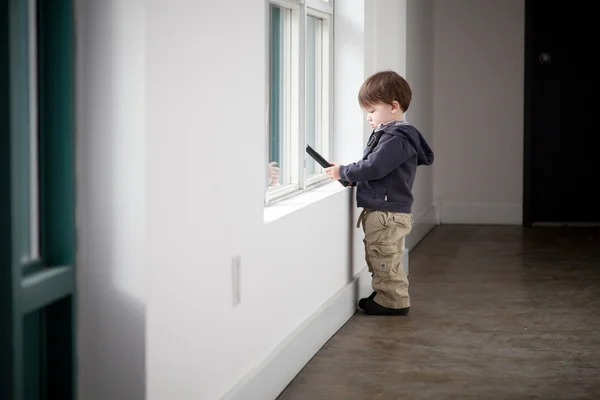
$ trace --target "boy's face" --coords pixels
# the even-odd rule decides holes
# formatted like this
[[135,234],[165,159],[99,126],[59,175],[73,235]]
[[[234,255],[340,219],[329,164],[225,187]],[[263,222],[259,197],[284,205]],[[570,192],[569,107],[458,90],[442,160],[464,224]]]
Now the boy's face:
[[400,119],[402,118],[402,114],[398,103],[394,102],[393,104],[389,104],[381,103],[364,108],[367,115],[367,120],[372,128],[375,128],[381,124],[389,122],[393,120]]

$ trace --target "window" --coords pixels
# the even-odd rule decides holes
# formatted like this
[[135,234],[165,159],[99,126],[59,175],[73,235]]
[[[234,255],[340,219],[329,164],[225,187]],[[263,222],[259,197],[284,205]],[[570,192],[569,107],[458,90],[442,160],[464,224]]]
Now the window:
[[73,0],[21,0],[5,2],[0,10],[0,35],[0,294],[0,354],[0,385],[3,398],[28,399],[73,399],[75,370],[73,336],[75,331],[74,312],[75,277],[74,158],[74,28]]
[[296,194],[327,181],[322,169],[305,151],[306,145],[313,147],[327,159],[331,159],[332,123],[332,79],[333,37],[332,30],[333,7],[330,1],[316,0],[308,0],[302,3],[298,0],[272,0],[269,9],[269,120],[267,162],[279,169],[279,179],[270,179],[266,199],[267,204]]

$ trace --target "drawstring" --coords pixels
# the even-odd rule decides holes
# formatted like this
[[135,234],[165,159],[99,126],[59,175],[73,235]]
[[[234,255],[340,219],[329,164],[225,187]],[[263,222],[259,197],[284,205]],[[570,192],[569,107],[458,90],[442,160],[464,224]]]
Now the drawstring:
[[356,227],[359,228],[360,228],[361,222],[362,222],[364,226],[363,218],[367,212],[367,210],[365,209],[363,209],[358,218]]

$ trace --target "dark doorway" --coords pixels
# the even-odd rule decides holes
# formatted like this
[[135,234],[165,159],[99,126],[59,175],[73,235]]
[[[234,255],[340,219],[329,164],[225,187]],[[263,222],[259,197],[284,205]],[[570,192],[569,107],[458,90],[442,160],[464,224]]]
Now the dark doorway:
[[540,223],[581,224],[600,224],[600,124],[600,80],[598,66],[595,62],[599,38],[596,14],[592,10],[592,3],[581,2],[574,6],[558,7],[552,3],[541,0],[526,0],[525,77],[525,150],[524,177],[524,225]]

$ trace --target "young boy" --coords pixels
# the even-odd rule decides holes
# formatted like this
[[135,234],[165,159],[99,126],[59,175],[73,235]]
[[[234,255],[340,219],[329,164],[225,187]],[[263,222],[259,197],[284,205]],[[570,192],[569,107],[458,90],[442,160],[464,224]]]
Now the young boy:
[[432,165],[435,156],[421,133],[403,118],[410,104],[412,95],[410,87],[404,78],[392,71],[382,71],[371,76],[361,86],[358,96],[360,107],[367,112],[367,120],[373,129],[361,161],[347,165],[332,163],[332,167],[325,169],[325,173],[332,179],[342,179],[357,184],[357,206],[363,208],[356,227],[363,226],[367,266],[372,275],[372,285],[374,292],[367,298],[360,299],[358,305],[365,313],[373,315],[407,315],[411,306],[408,290],[409,282],[401,263],[405,238],[412,229],[412,216],[411,212],[413,201],[412,189],[418,165]]

